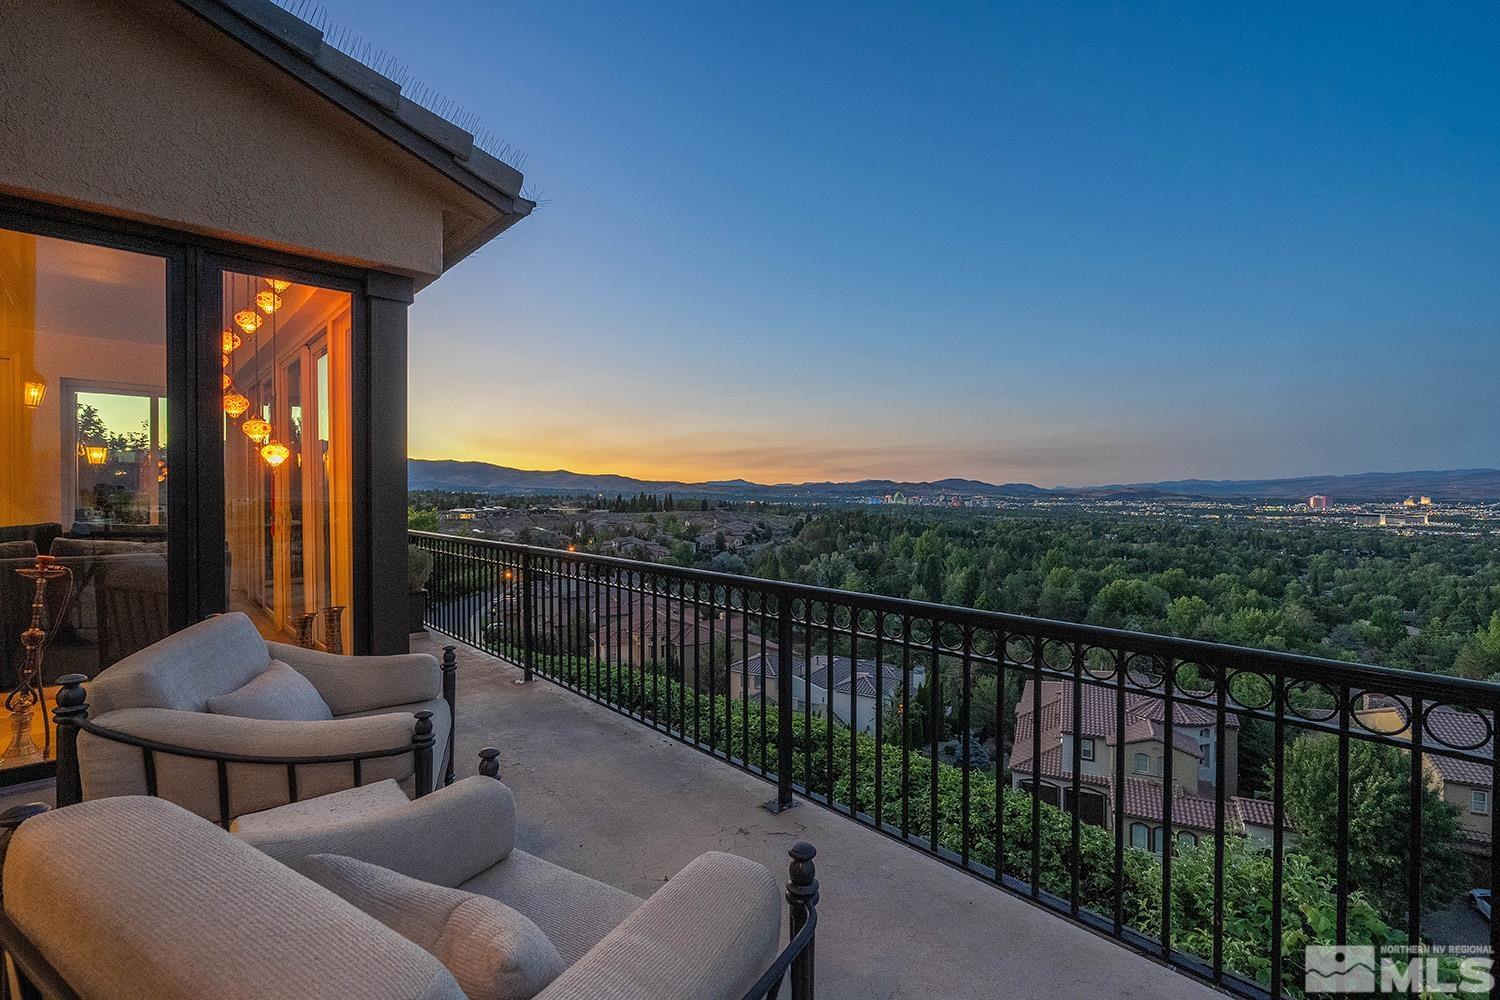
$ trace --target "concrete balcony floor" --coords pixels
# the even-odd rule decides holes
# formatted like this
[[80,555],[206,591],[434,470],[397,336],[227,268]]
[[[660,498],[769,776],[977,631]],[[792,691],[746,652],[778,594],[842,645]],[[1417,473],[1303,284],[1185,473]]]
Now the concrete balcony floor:
[[[498,746],[502,777],[517,797],[519,847],[644,897],[707,849],[726,851],[761,861],[784,879],[788,847],[798,839],[815,845],[821,892],[816,984],[820,1000],[925,1000],[932,998],[1138,998],[1194,1000],[1223,994],[821,807],[807,802],[777,816],[760,807],[775,794],[768,784],[542,679],[518,686],[519,668],[459,644],[457,756],[459,776],[475,773],[480,747]],[[441,654],[441,635],[413,636],[411,648]]]

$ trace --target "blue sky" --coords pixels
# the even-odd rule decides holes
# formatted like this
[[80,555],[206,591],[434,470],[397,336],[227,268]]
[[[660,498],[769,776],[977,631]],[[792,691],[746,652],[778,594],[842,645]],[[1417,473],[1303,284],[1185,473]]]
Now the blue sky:
[[326,10],[527,154],[524,172],[545,203],[532,216],[419,295],[412,314],[412,455],[658,477],[784,479],[963,476],[1046,485],[1500,465],[1500,9],[1491,4],[1414,5],[884,4],[514,4],[322,0]]

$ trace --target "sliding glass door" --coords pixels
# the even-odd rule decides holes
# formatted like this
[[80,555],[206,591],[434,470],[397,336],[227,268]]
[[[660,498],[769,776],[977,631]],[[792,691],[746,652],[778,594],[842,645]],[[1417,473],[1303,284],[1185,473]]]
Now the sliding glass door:
[[334,650],[351,649],[353,591],[351,465],[351,296],[346,292],[287,281],[271,276],[224,272],[222,297],[223,426],[226,552],[226,607],[248,613],[267,638]]
[[[168,261],[160,256],[0,228],[0,698],[0,780],[51,760],[56,748],[49,721],[58,676],[77,672],[92,677],[123,657],[164,637],[168,631],[168,490],[170,467],[168,425]],[[45,632],[45,645],[29,654],[22,636],[34,621]]]

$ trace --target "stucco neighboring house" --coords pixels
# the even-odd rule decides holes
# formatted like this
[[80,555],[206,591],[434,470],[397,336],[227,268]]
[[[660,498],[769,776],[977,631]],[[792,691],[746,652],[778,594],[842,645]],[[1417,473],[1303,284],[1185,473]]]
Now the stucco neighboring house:
[[[1469,854],[1488,858],[1492,840],[1492,813],[1495,806],[1491,796],[1493,770],[1491,766],[1455,757],[1443,752],[1447,748],[1465,748],[1461,752],[1488,759],[1493,756],[1493,735],[1488,720],[1478,715],[1444,706],[1434,706],[1428,712],[1422,764],[1429,783],[1456,811],[1461,834],[1459,848]],[[1409,702],[1382,696],[1366,696],[1363,708],[1355,710],[1358,723],[1364,728],[1410,742]],[[1434,745],[1434,739],[1445,745]]]
[[[1035,789],[1042,800],[1069,810],[1073,809],[1072,764],[1077,740],[1079,772],[1078,814],[1082,820],[1112,829],[1118,796],[1127,844],[1160,853],[1166,841],[1167,794],[1171,796],[1171,828],[1178,843],[1195,844],[1215,829],[1217,754],[1224,753],[1226,828],[1269,841],[1274,820],[1269,802],[1237,796],[1239,718],[1226,715],[1224,747],[1218,747],[1214,711],[1201,706],[1180,702],[1173,704],[1173,730],[1169,751],[1164,700],[1127,691],[1124,705],[1125,727],[1119,727],[1117,694],[1111,687],[1085,684],[1079,714],[1083,726],[1075,731],[1073,685],[1059,681],[1042,681],[1041,712],[1038,716],[1031,681],[1026,682],[1016,708],[1016,729],[1009,760],[1013,788]],[[1039,718],[1041,756],[1036,760],[1037,738],[1034,726]],[[1124,782],[1117,788],[1117,759],[1123,764]],[[1171,784],[1166,786],[1168,754],[1171,758]]]
[[[814,716],[826,718],[830,715],[845,726],[866,733],[874,733],[876,719],[883,706],[887,708],[899,699],[904,684],[901,666],[890,663],[877,664],[873,659],[861,659],[853,663],[848,657],[834,656],[830,667],[829,657],[821,654],[812,657],[810,675],[805,661],[798,655],[792,661],[793,711],[800,713],[809,705]],[[741,684],[747,688],[752,698],[758,698],[764,675],[767,704],[777,703],[778,656],[769,649],[764,658],[757,654],[731,669],[731,693],[738,698]],[[925,680],[925,667],[915,665],[911,670],[910,686],[913,694]]]

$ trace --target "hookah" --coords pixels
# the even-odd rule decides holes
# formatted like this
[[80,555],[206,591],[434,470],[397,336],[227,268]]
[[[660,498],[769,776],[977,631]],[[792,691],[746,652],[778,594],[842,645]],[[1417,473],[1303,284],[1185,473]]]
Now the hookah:
[[33,715],[38,704],[44,700],[41,669],[43,654],[51,638],[43,627],[47,585],[53,581],[66,577],[70,581],[57,617],[61,620],[72,594],[73,576],[71,569],[56,563],[51,555],[37,555],[34,565],[16,568],[17,575],[35,582],[30,625],[20,636],[25,655],[17,686],[5,697],[5,708],[11,713],[12,739],[3,754],[5,760],[28,758],[39,754],[45,759],[51,748],[51,728],[44,715],[43,721],[44,743],[39,749],[31,735]]

